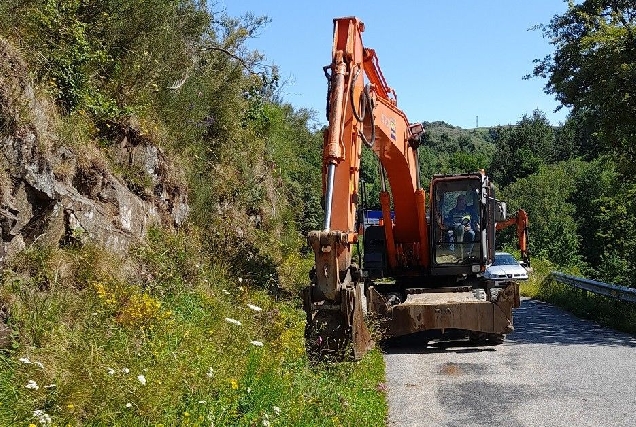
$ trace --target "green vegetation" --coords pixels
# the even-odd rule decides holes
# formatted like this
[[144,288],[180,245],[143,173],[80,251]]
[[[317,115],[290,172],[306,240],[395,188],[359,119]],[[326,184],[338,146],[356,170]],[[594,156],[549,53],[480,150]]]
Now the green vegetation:
[[[636,287],[636,262],[634,256],[635,245],[633,224],[636,219],[636,208],[633,196],[636,192],[633,170],[635,163],[634,151],[636,132],[633,119],[635,111],[634,98],[635,92],[633,75],[636,56],[633,46],[636,27],[636,10],[630,2],[593,1],[589,0],[576,4],[572,3],[563,15],[554,17],[548,25],[540,27],[555,47],[555,53],[537,62],[533,75],[547,78],[546,92],[554,95],[563,105],[573,108],[568,120],[557,132],[553,152],[567,153],[558,147],[566,147],[570,152],[569,159],[578,158],[587,163],[576,174],[569,163],[558,163],[555,167],[569,176],[570,184],[564,185],[573,191],[565,201],[575,209],[563,214],[564,221],[553,225],[554,229],[568,235],[567,240],[578,240],[579,245],[561,248],[571,252],[565,266],[579,266],[585,276],[620,285]],[[546,211],[531,213],[531,218],[548,215]],[[528,187],[529,182],[518,181],[519,189]],[[574,233],[571,225],[572,220],[577,225]],[[569,160],[562,155],[554,160]]]
[[578,4],[570,3],[567,11],[562,15],[553,17],[549,24],[540,26],[543,34],[555,46],[555,53],[537,61],[532,75],[547,78],[545,92],[554,95],[564,106],[572,107],[572,115],[581,119],[595,135],[594,139],[598,151],[613,150],[621,163],[628,168],[635,160],[636,150],[633,140],[636,130],[636,123],[633,119],[636,112],[635,92],[636,52],[633,48],[636,28],[636,17],[634,3],[603,0],[586,0]]
[[467,130],[452,126],[443,122],[424,122],[426,130],[419,153],[421,165],[422,184],[426,189],[433,174],[448,173],[460,173],[471,172],[486,168],[490,165],[495,149],[489,130],[485,128]]
[[0,356],[3,368],[0,374],[0,425],[38,424],[34,411],[42,411],[52,418],[54,425],[266,425],[360,425],[383,425],[387,408],[381,390],[384,375],[381,355],[376,351],[360,362],[317,367],[307,362],[304,345],[304,313],[291,301],[275,302],[265,291],[255,290],[248,280],[205,264],[199,244],[189,232],[170,235],[154,230],[147,243],[132,249],[129,259],[118,259],[96,247],[70,248],[62,250],[29,249],[21,254],[4,273],[0,297],[3,305],[11,304],[10,323],[16,332],[13,350]]
[[[116,151],[124,138],[131,144],[146,143],[158,146],[170,161],[163,173],[166,184],[188,189],[189,221],[179,230],[151,230],[146,241],[119,258],[91,245],[69,244],[59,249],[33,245],[6,264],[0,274],[0,303],[2,318],[13,331],[11,348],[0,352],[0,425],[43,424],[50,418],[54,425],[384,425],[387,413],[382,356],[376,350],[360,361],[329,366],[309,363],[305,352],[304,331],[305,317],[298,296],[314,260],[308,256],[304,235],[321,221],[320,190],[321,135],[309,126],[313,114],[279,102],[277,69],[263,65],[263,55],[244,46],[269,19],[250,15],[234,18],[194,0],[12,0],[0,2],[0,38],[22,51],[38,97],[49,100],[50,110],[36,113],[54,118],[58,138],[39,134],[45,146],[65,145],[76,153],[80,171],[107,167],[143,198],[152,191],[150,178],[139,165],[120,165]],[[15,131],[17,112],[2,110],[1,135]],[[55,171],[57,177],[70,178],[63,165]],[[0,99],[11,107],[15,99]]]
[[[546,301],[559,306],[583,318],[593,320],[604,326],[630,333],[636,333],[636,307],[633,303],[623,302],[607,297],[580,290],[558,283],[551,277],[551,273],[557,270],[557,266],[550,262],[540,258],[535,258],[533,262],[533,271],[528,280],[520,285],[521,295]],[[566,273],[576,276],[581,276],[579,271],[573,270]]]
[[[532,222],[533,252],[543,259],[550,259],[554,264],[535,259],[533,276],[521,289],[525,294],[558,304],[579,315],[620,330],[636,333],[636,309],[634,305],[579,291],[557,283],[550,278],[549,272],[557,269],[615,284],[636,287],[634,256],[636,208],[633,203],[636,186],[633,173],[634,161],[634,91],[633,75],[636,62],[633,46],[636,23],[636,11],[630,3],[588,0],[577,4],[570,4],[567,12],[552,19],[549,24],[538,27],[556,48],[554,54],[537,61],[532,76],[549,79],[544,90],[572,109],[565,124],[553,132],[554,145],[541,147],[534,155],[544,158],[532,175],[523,176],[504,190],[516,207],[527,207]],[[534,156],[522,156],[524,162]]]

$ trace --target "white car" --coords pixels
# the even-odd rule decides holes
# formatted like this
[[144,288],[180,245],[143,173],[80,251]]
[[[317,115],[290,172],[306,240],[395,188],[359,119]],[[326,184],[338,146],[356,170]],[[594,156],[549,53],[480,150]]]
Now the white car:
[[524,280],[528,279],[528,271],[511,254],[503,252],[496,252],[495,255],[494,261],[491,265],[487,267],[484,273],[484,277],[487,279],[496,281],[513,280]]

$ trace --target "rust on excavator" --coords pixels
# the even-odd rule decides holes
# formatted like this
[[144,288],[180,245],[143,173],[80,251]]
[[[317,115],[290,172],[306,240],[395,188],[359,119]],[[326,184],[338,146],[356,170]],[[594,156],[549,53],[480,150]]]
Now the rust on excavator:
[[[367,325],[367,319],[373,318],[382,338],[406,335],[424,331],[464,330],[470,337],[492,344],[501,343],[503,335],[513,330],[512,310],[519,306],[519,287],[517,282],[498,283],[484,279],[483,272],[494,259],[495,231],[516,224],[522,258],[529,264],[527,245],[528,217],[522,209],[512,218],[506,218],[505,203],[496,200],[494,186],[483,170],[462,174],[432,176],[428,193],[421,185],[418,151],[425,129],[421,123],[410,123],[405,113],[397,107],[397,94],[388,84],[381,70],[376,50],[363,46],[364,23],[355,17],[334,18],[331,63],[323,68],[328,79],[327,114],[329,122],[324,134],[322,181],[325,213],[323,227],[308,234],[308,243],[314,252],[315,264],[310,274],[311,284],[303,292],[303,305],[307,315],[306,338],[308,355],[320,359],[361,358],[374,344],[374,337]],[[370,149],[379,160],[381,186],[376,204],[381,207],[381,218],[377,224],[368,225],[364,220],[364,191],[360,184],[360,162],[363,149]],[[354,245],[361,243],[360,266],[353,260]]]

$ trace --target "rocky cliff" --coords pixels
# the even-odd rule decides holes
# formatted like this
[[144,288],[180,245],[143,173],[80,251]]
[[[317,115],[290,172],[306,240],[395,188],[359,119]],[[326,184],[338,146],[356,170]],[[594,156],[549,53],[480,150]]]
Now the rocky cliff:
[[[61,121],[52,104],[31,82],[26,64],[18,50],[0,37],[0,267],[14,254],[33,244],[62,245],[90,240],[100,243],[113,251],[124,252],[133,241],[143,237],[149,226],[156,225],[178,227],[183,224],[188,212],[186,186],[170,172],[173,168],[162,151],[143,135],[134,119],[128,119],[109,134],[108,153],[98,149],[93,141],[67,141],[59,130]],[[124,173],[114,173],[113,170],[134,171],[143,178],[143,183],[126,181]]]

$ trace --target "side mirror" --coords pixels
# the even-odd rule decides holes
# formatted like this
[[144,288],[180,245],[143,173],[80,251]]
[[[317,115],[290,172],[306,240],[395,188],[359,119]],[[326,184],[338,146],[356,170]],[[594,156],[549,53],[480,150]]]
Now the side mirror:
[[498,222],[506,221],[507,217],[506,202],[505,202],[497,200],[494,202],[496,203],[495,212],[495,221]]

